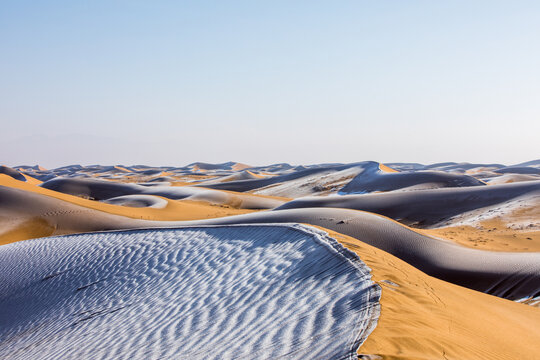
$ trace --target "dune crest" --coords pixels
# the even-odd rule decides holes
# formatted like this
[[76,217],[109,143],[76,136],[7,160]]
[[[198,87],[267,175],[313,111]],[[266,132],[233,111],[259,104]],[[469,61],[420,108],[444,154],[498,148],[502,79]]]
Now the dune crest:
[[[0,257],[5,256],[0,265],[0,290],[11,295],[0,299],[0,311],[10,326],[0,327],[0,355],[34,358],[38,351],[56,357],[87,357],[90,350],[106,357],[179,357],[183,352],[189,358],[214,356],[217,348],[223,358],[258,357],[397,359],[452,359],[533,358],[538,351],[540,315],[540,206],[540,160],[515,165],[454,163],[421,164],[365,162],[294,165],[284,163],[254,167],[232,162],[213,164],[199,162],[180,167],[73,165],[47,170],[34,166],[20,166],[0,173],[0,245]],[[106,345],[96,334],[118,332],[122,341]],[[331,257],[320,257],[320,248],[307,239],[330,249]],[[366,274],[366,263],[372,270],[372,282],[355,271]],[[59,317],[45,316],[49,308]],[[333,310],[317,310],[324,303]],[[247,291],[236,298],[234,290]],[[34,270],[41,280],[31,278]],[[207,289],[216,287],[218,296]],[[222,300],[231,306],[224,310]]]

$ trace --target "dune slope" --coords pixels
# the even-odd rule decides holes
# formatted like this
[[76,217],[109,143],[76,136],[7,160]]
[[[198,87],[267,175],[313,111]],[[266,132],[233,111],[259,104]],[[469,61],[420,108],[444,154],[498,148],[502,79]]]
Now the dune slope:
[[448,241],[427,236],[404,226],[392,220],[375,214],[347,209],[323,208],[305,208],[262,212],[226,217],[225,218],[177,222],[176,225],[219,225],[226,224],[300,222],[320,226],[353,237],[387,252],[403,260],[427,274],[452,283],[497,296],[515,300],[540,296],[540,253],[516,253],[483,251],[460,246]]
[[[387,218],[360,211],[345,209],[323,208],[294,209],[262,212],[231,216],[215,219],[184,221],[146,221],[116,216],[52,199],[46,196],[11,189],[12,205],[1,207],[10,211],[3,217],[4,224],[9,224],[10,219],[15,219],[20,222],[13,225],[14,232],[3,232],[2,237],[4,243],[20,240],[34,236],[40,231],[43,236],[88,231],[115,229],[129,229],[145,227],[216,225],[254,223],[285,223],[298,222],[321,226],[353,237],[390,253],[432,276],[473,289],[513,300],[540,296],[540,253],[514,253],[485,251],[466,248],[444,240],[424,235]],[[33,234],[21,230],[28,229],[26,221],[46,221],[46,223],[37,222]],[[120,207],[132,211],[162,211],[166,215],[167,209],[132,208]],[[33,204],[36,213],[29,212],[24,204]],[[101,204],[116,208],[120,206]],[[9,197],[3,196],[4,202]],[[5,187],[4,193],[8,193]]]
[[503,203],[516,198],[526,196],[537,196],[540,192],[540,181],[525,182],[488,186],[481,186],[428,190],[374,194],[315,197],[308,197],[292,200],[276,209],[284,209],[322,207],[343,208],[367,211],[387,216],[408,225],[427,226],[442,222],[454,216],[470,211]]
[[326,230],[343,245],[356,252],[371,269],[372,278],[382,287],[381,310],[377,326],[358,351],[361,359],[424,360],[442,360],[529,359],[539,359],[540,334],[537,330],[540,325],[540,313],[538,309],[467,289],[430,277],[399,259],[352,237]]
[[211,228],[160,229],[86,234],[31,240],[0,247],[0,356],[5,359],[64,358],[169,358],[184,359],[207,358],[239,359],[292,357],[299,358],[354,359],[358,348],[375,326],[379,308],[380,288],[370,280],[369,269],[357,256],[320,231],[300,225],[234,226]]
[[90,198],[97,200],[106,200],[120,196],[133,195],[148,195],[161,196],[173,200],[191,200],[204,201],[215,204],[222,204],[244,209],[270,209],[281,205],[287,201],[281,199],[228,192],[197,187],[185,186],[177,186],[173,187],[164,185],[146,186],[135,184],[123,183],[104,180],[89,179],[56,178],[40,184],[40,187],[62,193]]

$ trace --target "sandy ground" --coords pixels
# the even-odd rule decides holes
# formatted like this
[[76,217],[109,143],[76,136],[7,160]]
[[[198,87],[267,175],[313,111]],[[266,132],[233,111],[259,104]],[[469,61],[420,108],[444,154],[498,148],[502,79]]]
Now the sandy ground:
[[530,252],[540,252],[540,231],[536,230],[532,231],[525,231],[527,230],[518,231],[508,228],[506,224],[501,220],[488,220],[480,222],[479,227],[468,226],[446,227],[436,229],[420,230],[422,232],[429,235],[451,240],[456,243],[464,246],[486,250],[493,251]]
[[[358,351],[358,355],[377,355],[385,359],[426,359],[535,359],[540,349],[540,334],[537,330],[540,325],[540,309],[502,299],[460,287],[426,275],[399,259],[389,254],[353,238],[329,230],[330,235],[351,250],[356,252],[372,270],[373,279],[382,287],[381,312],[377,327]],[[366,359],[377,359],[377,357],[366,357]]]
[[248,213],[252,210],[238,209],[225,205],[214,205],[201,201],[159,199],[167,202],[164,208],[146,207],[134,207],[115,205],[90,200],[45,189],[34,185],[19,181],[0,173],[0,245],[22,240],[59,234],[66,234],[78,232],[103,230],[107,229],[132,228],[136,226],[144,226],[135,224],[129,219],[164,221],[192,220]]
[[121,183],[100,179],[88,179],[56,178],[40,184],[40,187],[62,193],[95,200],[107,200],[114,197],[129,195],[147,195],[162,196],[172,200],[188,200],[205,201],[212,204],[219,205],[226,205],[237,208],[246,209],[272,209],[284,204],[288,199],[281,198],[270,196],[258,196],[230,191],[225,191],[193,186],[172,187],[167,184],[157,183],[135,184]]
[[[63,194],[64,200],[23,190],[4,187],[2,195],[3,242],[21,240],[23,236],[35,236],[37,231],[42,231],[43,236],[51,235],[50,227],[54,228],[53,235],[77,232],[147,227],[237,224],[248,223],[287,223],[298,222],[318,225],[356,238],[396,256],[432,276],[476,290],[515,300],[532,297],[540,288],[540,253],[508,253],[481,251],[456,245],[447,240],[429,237],[390,219],[357,210],[326,208],[306,208],[259,212],[225,217],[230,209],[202,204],[194,204],[190,207],[183,203],[172,202],[173,208],[136,208],[99,203]],[[178,217],[190,217],[198,219],[179,221]],[[30,222],[32,231],[22,231]],[[174,217],[176,221],[163,221]],[[47,220],[47,226],[39,219]],[[113,219],[108,214],[119,216]],[[89,203],[94,207],[84,206]]]
[[299,198],[282,205],[278,209],[321,207],[343,208],[367,211],[387,216],[404,224],[416,227],[435,227],[455,225],[460,222],[467,221],[471,223],[479,220],[491,218],[497,215],[503,215],[522,206],[537,206],[540,202],[534,199],[540,200],[540,181],[523,182],[488,186],[481,186],[446,188],[401,192],[372,193],[368,194],[319,197],[315,196]]
[[514,201],[520,206],[496,207],[491,207],[480,214],[491,213],[491,216],[481,216],[486,220],[478,220],[479,215],[473,214],[472,218],[465,221],[458,219],[458,224],[436,228],[420,230],[422,233],[450,240],[458,244],[469,247],[493,251],[536,252],[540,252],[540,201],[536,198],[527,202],[523,201]]
[[94,201],[50,190],[15,180],[4,175],[0,174],[0,186],[9,187],[40,194],[85,207],[113,214],[137,219],[154,220],[186,220],[208,218],[219,216],[228,216],[238,214],[248,213],[252,210],[234,208],[235,206],[211,204],[205,201],[185,200],[171,200],[163,197],[169,204],[164,208],[137,208],[107,204],[106,203]]
[[[162,195],[158,200],[148,198],[140,203],[167,204],[163,207],[135,207],[106,204],[38,187],[38,176],[24,174],[26,183],[0,173],[0,244],[37,237],[78,232],[146,227],[252,223],[297,222],[319,226],[356,253],[371,267],[374,280],[383,288],[378,326],[357,353],[364,359],[540,359],[540,309],[501,298],[519,299],[526,294],[533,297],[539,295],[540,263],[540,209],[537,204],[540,182],[531,176],[519,176],[499,175],[493,170],[501,168],[501,173],[514,170],[498,164],[491,165],[444,163],[431,166],[412,164],[378,165],[380,179],[403,179],[410,175],[401,175],[405,169],[451,171],[457,174],[469,173],[479,177],[489,173],[490,185],[427,190],[431,185],[423,180],[406,191],[297,199],[281,207],[285,210],[255,212],[238,208],[237,204],[211,204],[207,201],[171,200]],[[194,181],[217,180],[211,191],[219,190],[226,200],[237,193],[230,189],[255,191],[262,185],[296,194],[305,180],[315,179],[307,193],[312,192],[313,186],[341,184],[340,171],[350,172],[351,166],[300,168],[296,170],[286,164],[253,169],[240,167],[250,175],[261,174],[270,178],[235,180],[231,173],[221,173],[228,165],[215,168],[198,162],[188,168],[201,174],[178,173],[174,170],[139,169],[165,177],[185,177],[187,186]],[[357,210],[373,211],[422,229],[406,227],[390,219]],[[326,173],[332,181],[319,181]],[[122,167],[119,171],[132,171],[136,168]],[[289,199],[265,197],[270,200],[286,201]],[[455,284],[479,290],[475,291]]]

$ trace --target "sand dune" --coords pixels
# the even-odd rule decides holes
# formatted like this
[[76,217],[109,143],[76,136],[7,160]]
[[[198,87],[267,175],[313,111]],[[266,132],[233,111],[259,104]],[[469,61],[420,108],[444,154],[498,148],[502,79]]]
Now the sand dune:
[[[290,171],[288,167],[288,172],[272,177],[260,179],[233,181],[224,183],[209,185],[210,188],[241,192],[250,191],[282,183],[290,182],[290,181],[331,174],[354,168],[353,173],[357,173],[362,170],[361,165],[355,164],[348,164],[344,165],[324,165]],[[263,167],[262,171],[267,171],[269,170]]]
[[245,171],[240,171],[232,174],[216,178],[217,179],[213,179],[202,181],[198,185],[205,186],[218,183],[222,183],[231,181],[244,180],[258,179],[262,177],[260,176],[259,176],[247,170],[243,170]]
[[26,181],[26,177],[21,173],[13,168],[1,165],[0,168],[0,174],[4,174],[9,176],[17,180],[22,181]]
[[537,330],[540,319],[540,311],[534,308],[460,287],[426,275],[399,259],[387,253],[356,239],[330,231],[330,235],[358,255],[372,270],[372,278],[382,287],[381,312],[376,328],[358,351],[361,359],[402,359],[407,360],[460,359],[535,359],[540,341],[540,334]]
[[[280,182],[276,182],[272,184],[250,191],[255,194],[287,197],[298,197],[310,195],[325,195],[337,192],[359,173],[361,169],[357,167],[352,167],[337,171],[332,170],[321,172],[315,172],[310,175],[304,176],[300,178]],[[279,176],[276,176],[272,179],[278,180]]]
[[443,222],[454,216],[470,211],[503,203],[520,197],[537,195],[540,191],[540,181],[532,181],[499,185],[440,189],[409,192],[400,192],[376,194],[316,197],[308,197],[296,199],[281,206],[277,209],[287,209],[313,207],[328,207],[354,209],[372,212],[390,217],[408,225],[425,226],[432,225]]
[[515,166],[513,167],[506,167],[495,170],[494,171],[494,172],[504,174],[509,174],[507,173],[516,174],[527,174],[540,175],[540,169],[528,166]]
[[304,208],[286,210],[261,212],[215,219],[179,222],[175,225],[213,225],[259,223],[284,223],[296,222],[317,225],[347,235],[392,254],[427,274],[446,281],[500,297],[515,300],[540,296],[540,253],[513,253],[482,251],[459,246],[449,241],[426,236],[389,219],[374,214],[352,210],[329,208]]
[[[392,254],[432,276],[473,289],[513,300],[535,297],[540,290],[540,253],[508,253],[481,251],[458,246],[448,241],[428,237],[403,226],[396,222],[373,214],[353,210],[329,208],[301,208],[232,216],[216,219],[171,222],[151,221],[129,223],[127,218],[118,224],[108,223],[105,229],[101,223],[91,225],[98,228],[70,229],[74,232],[108,229],[171,226],[237,224],[248,223],[287,223],[296,222],[317,225],[351,236]],[[133,208],[102,204],[102,211],[114,211],[119,215],[118,208],[125,209],[126,214],[135,215],[134,211],[153,211],[157,213],[156,218],[159,219],[159,214],[167,214],[167,209]],[[27,194],[18,193],[19,198],[12,202],[24,204],[23,199]],[[68,221],[78,227],[81,220],[75,218]],[[40,210],[31,216],[38,216],[44,212]],[[64,204],[55,204],[58,208],[63,209]],[[64,227],[56,225],[62,232]],[[64,216],[71,216],[69,212]]]
[[[93,165],[87,166],[73,165],[47,170],[37,166],[16,166],[17,170],[40,181],[45,181],[58,177],[87,178],[98,178],[134,182],[150,182],[159,177],[168,177],[170,181],[190,182],[212,178],[214,182],[232,182],[257,179],[242,179],[248,174],[277,178],[268,182],[230,184],[222,189],[244,192],[263,188],[270,195],[284,195],[295,198],[295,194],[271,193],[268,187],[278,184],[285,184],[293,180],[311,176],[313,179],[317,172],[327,176],[346,169],[357,168],[356,190],[351,184],[348,192],[386,191],[412,187],[427,188],[421,184],[427,184],[431,187],[445,187],[478,185],[474,178],[479,180],[492,179],[504,173],[513,171],[519,173],[536,174],[539,170],[537,160],[510,166],[500,164],[475,164],[450,162],[426,165],[415,163],[390,163],[386,165],[371,161],[346,164],[339,163],[303,165],[294,166],[285,163],[254,167],[236,162],[229,162],[220,164],[194,163],[182,167],[170,166],[155,167],[142,165],[113,165],[109,166]],[[378,177],[395,171],[403,173],[398,177]],[[321,191],[312,189],[297,196],[321,193]],[[330,191],[337,191],[346,185],[347,181],[343,181],[338,188]],[[245,175],[238,175],[245,170]],[[363,177],[359,172],[364,172]]]
[[322,232],[302,226],[243,226],[229,227],[146,230],[78,235],[28,241],[0,247],[0,312],[2,320],[0,331],[0,356],[5,359],[66,358],[170,358],[185,359],[296,358],[355,359],[357,350],[375,326],[379,311],[380,288],[370,280],[369,270],[356,255]]
[[66,201],[18,189],[0,186],[0,244],[57,234],[66,234],[82,232],[124,228],[131,228],[145,225],[136,220],[121,216],[74,204]]
[[422,184],[430,184],[431,187],[451,187],[474,186],[484,185],[480,180],[464,175],[458,175],[441,172],[432,171],[410,172],[395,172],[383,171],[378,163],[372,162],[366,164],[362,172],[353,179],[345,186],[339,190],[339,194],[366,193],[381,191],[388,191],[415,186]]
[[507,183],[526,181],[531,181],[540,180],[540,176],[525,174],[507,174],[499,176],[490,179],[487,181],[488,185],[495,185]]
[[445,238],[466,246],[482,249],[501,251],[540,251],[540,192],[512,199],[506,202],[463,213],[453,217],[436,227],[431,227],[423,231],[430,234]]
[[46,236],[82,232],[143,227],[147,224],[140,219],[153,220],[188,220],[240,214],[250,211],[218,206],[213,206],[206,203],[191,201],[174,201],[160,198],[168,204],[164,207],[132,207],[115,205],[92,201],[73,196],[55,192],[15,180],[5,175],[0,175],[0,245],[17,241]]
[[431,187],[447,187],[485,185],[481,181],[469,176],[430,171],[422,172],[397,172],[376,162],[366,162],[347,164],[334,164],[309,167],[293,168],[294,171],[269,178],[261,179],[232,181],[225,183],[210,184],[208,187],[242,192],[251,191],[264,194],[291,197],[305,196],[312,194],[327,194],[331,192],[350,193],[362,193],[380,191],[388,191],[416,185],[429,183]]
[[[152,229],[113,233],[83,234],[65,238],[45,238],[6,246],[33,249],[10,253],[10,261],[0,262],[0,284],[10,293],[20,283],[20,294],[43,293],[52,306],[44,306],[40,296],[0,297],[0,318],[9,319],[9,327],[0,326],[0,355],[35,358],[34,349],[54,355],[87,357],[88,351],[108,357],[179,357],[181,347],[191,359],[197,354],[238,358],[238,354],[268,358],[289,350],[310,358],[333,358],[340,354],[351,359],[368,332],[347,330],[344,337],[321,330],[322,342],[310,337],[302,348],[296,340],[314,334],[301,325],[302,332],[273,332],[274,324],[287,320],[298,323],[298,307],[305,305],[304,294],[315,303],[322,298],[334,303],[332,312],[311,329],[343,321],[366,320],[362,315],[342,316],[356,310],[343,309],[338,297],[349,294],[336,287],[347,283],[333,277],[331,282],[314,282],[304,278],[295,286],[277,287],[296,309],[291,313],[270,304],[276,296],[242,296],[241,311],[231,322],[205,284],[221,286],[223,282],[212,283],[212,279],[235,278],[239,271],[261,280],[268,275],[277,282],[293,268],[305,274],[330,262],[316,256],[316,248],[304,245],[306,240],[321,237],[328,244],[334,241],[301,223],[316,226],[360,257],[372,270],[373,279],[382,289],[378,325],[357,352],[362,359],[530,359],[538,352],[540,312],[540,200],[539,160],[514,165],[457,163],[451,162],[434,164],[361,162],[302,165],[277,164],[254,167],[234,162],[218,164],[198,163],[182,166],[111,165],[69,166],[48,170],[34,166],[13,167],[15,177],[0,173],[0,244],[46,236],[105,230]],[[252,294],[267,294],[268,280],[259,282],[242,275]],[[194,246],[188,253],[200,255],[180,259],[166,254],[173,249],[177,255],[184,245]],[[190,283],[178,266],[193,268],[198,280]],[[43,271],[43,265],[63,264],[67,272]],[[114,332],[121,340],[109,345],[100,334]],[[225,286],[220,300],[230,298],[238,286]],[[277,254],[288,260],[286,268],[275,264]],[[82,303],[91,305],[88,313],[74,312]],[[8,309],[35,309],[20,316]],[[32,271],[45,281],[33,281],[27,276]],[[212,271],[217,264],[225,264],[227,271]],[[256,336],[241,331],[256,326]],[[179,328],[190,329],[190,338],[183,336]],[[240,236],[229,237],[231,225]],[[301,290],[304,284],[318,295]],[[188,297],[179,291],[189,285]],[[180,314],[195,320],[186,324]],[[101,268],[113,276],[102,278]],[[60,316],[46,316],[49,309]],[[281,315],[284,320],[268,321]],[[68,320],[76,325],[65,327]]]
[[238,208],[247,209],[272,209],[286,202],[277,198],[259,197],[247,194],[236,194],[205,188],[184,186],[180,187],[174,187],[158,185],[148,187],[136,184],[122,183],[93,179],[56,178],[45,182],[39,185],[44,188],[76,196],[81,196],[97,200],[105,200],[119,196],[132,195],[152,195],[165,197],[174,200],[178,200],[182,199],[189,200],[206,201],[210,203],[227,205]]
[[540,168],[540,159],[536,159],[538,160],[533,160],[517,164],[516,164],[512,166],[519,167],[533,167]]
[[166,207],[169,203],[167,200],[157,196],[149,195],[125,195],[107,199],[103,201],[104,203],[118,205],[133,207],[146,207],[157,208],[161,209]]
[[[103,354],[117,357],[127,353],[133,357],[142,351],[144,356],[162,356],[176,353],[182,343],[182,349],[189,349],[181,336],[186,332],[162,331],[168,337],[137,337],[136,321],[145,321],[145,329],[174,327],[183,322],[176,310],[187,297],[179,298],[182,289],[171,284],[185,278],[186,272],[178,273],[178,264],[184,264],[183,269],[191,268],[191,263],[202,257],[188,257],[189,263],[177,262],[178,256],[166,256],[167,253],[181,254],[182,240],[197,239],[206,231],[205,242],[190,242],[202,245],[236,270],[223,273],[233,279],[238,272],[256,275],[244,261],[240,267],[233,264],[239,257],[230,254],[233,249],[239,251],[253,247],[230,246],[221,252],[215,250],[228,244],[227,238],[239,239],[237,235],[223,238],[223,229],[188,229],[179,230],[155,230],[154,234],[164,234],[140,239],[130,236],[128,242],[124,239],[126,232],[80,235],[29,241],[0,248],[2,293],[8,294],[18,288],[23,291],[16,302],[9,295],[3,298],[0,308],[8,325],[0,333],[0,353],[15,354],[17,358],[32,357],[34,351],[83,356],[90,350],[93,357]],[[443,359],[530,358],[536,351],[540,335],[535,330],[540,320],[540,313],[533,308],[469,290],[429,277],[395,257],[355,239],[330,231],[331,236],[358,255],[372,270],[373,279],[382,287],[381,312],[377,326],[357,352],[363,356],[379,356],[404,359]],[[288,230],[276,235],[269,245],[267,239],[273,235],[255,224],[243,244],[264,239],[263,247],[279,245],[280,254],[289,255],[285,246],[302,250],[302,235],[287,236]],[[232,340],[231,347],[226,339],[236,339],[243,326],[240,322],[237,331],[224,332],[220,338],[206,336],[211,329],[204,331],[203,345],[219,340],[221,346],[213,346],[228,355],[246,343]],[[294,293],[295,287],[289,285],[282,289],[274,285],[282,299],[292,293],[294,300],[290,305],[304,304],[303,295],[313,303],[328,293],[324,287],[311,287],[315,292],[302,292],[301,297]],[[294,323],[299,315],[281,302],[279,316],[283,316],[287,324]],[[57,335],[38,348],[22,346],[56,330]],[[329,351],[341,346],[349,337],[331,335]],[[116,334],[114,343],[109,343],[98,335],[112,330]],[[255,338],[264,337],[268,328],[265,322],[260,320],[253,325],[262,324]],[[183,319],[200,313],[195,302],[184,314]],[[177,231],[194,233],[190,238],[166,235]],[[348,297],[342,286],[339,292],[332,291],[330,296]],[[175,304],[173,308],[153,305],[147,301]],[[198,331],[190,331],[191,344],[197,343]],[[43,324],[46,320],[48,325],[21,332],[32,325]],[[279,273],[274,273],[272,285],[280,281]],[[242,302],[241,306],[253,309],[253,302]],[[142,230],[133,234],[152,234],[152,230]],[[315,357],[317,347],[310,349],[309,357]],[[219,317],[220,324],[228,324],[228,318]],[[131,262],[149,266],[127,267]],[[202,277],[197,269],[198,281],[193,285],[200,285]],[[326,345],[324,338],[316,337],[320,345]],[[52,312],[56,314],[51,322],[46,315]],[[189,294],[196,294],[199,287],[192,287]],[[253,299],[259,301],[275,297],[265,296]],[[162,309],[167,311],[165,318],[158,315]],[[350,320],[364,317],[357,315],[346,317]],[[94,260],[88,263],[85,258],[91,254]],[[202,330],[204,323],[190,330]],[[22,260],[32,255],[34,262]],[[251,335],[247,344],[256,343]],[[14,271],[25,276],[10,276]],[[45,310],[27,312],[28,308]],[[362,290],[354,286],[355,295]],[[220,286],[219,282],[211,281],[211,285]],[[131,251],[124,251],[127,242]],[[48,256],[36,256],[44,251]],[[256,286],[251,280],[246,286]],[[255,288],[254,293],[261,293],[260,288]],[[124,341],[130,350],[125,352]],[[354,345],[346,349],[356,351]],[[352,336],[359,332],[347,331]],[[33,286],[24,286],[29,280]],[[208,296],[206,288],[201,294]],[[338,286],[333,280],[329,285]],[[104,245],[96,248],[96,242]],[[306,263],[308,269],[314,268]]]

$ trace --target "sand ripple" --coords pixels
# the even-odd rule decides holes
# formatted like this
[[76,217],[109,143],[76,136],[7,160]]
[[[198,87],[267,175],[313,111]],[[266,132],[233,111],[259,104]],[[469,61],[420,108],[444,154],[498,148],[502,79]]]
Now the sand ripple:
[[372,282],[367,266],[354,254],[320,231],[302,225],[242,225],[175,229],[160,229],[84,234],[26,241],[2,246],[0,252],[0,356],[7,359],[64,358],[145,358],[206,359],[302,358],[351,359],[356,358],[356,350],[374,328],[379,312],[380,288]]

